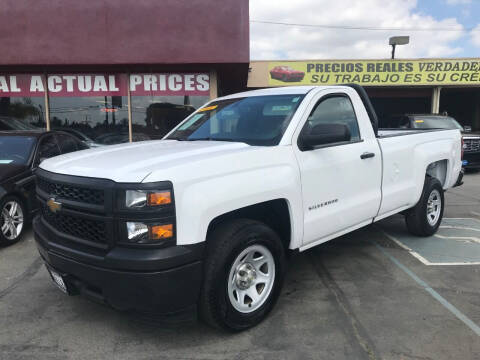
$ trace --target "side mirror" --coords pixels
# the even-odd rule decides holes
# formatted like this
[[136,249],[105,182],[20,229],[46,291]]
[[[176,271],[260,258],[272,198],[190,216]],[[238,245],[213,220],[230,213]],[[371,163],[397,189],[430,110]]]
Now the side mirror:
[[471,126],[464,126],[464,132],[469,133],[472,131],[472,130]]
[[311,150],[318,146],[335,143],[350,141],[351,139],[351,135],[348,127],[344,124],[320,124],[315,126],[308,131],[304,133],[300,136],[299,142],[299,146],[301,150]]

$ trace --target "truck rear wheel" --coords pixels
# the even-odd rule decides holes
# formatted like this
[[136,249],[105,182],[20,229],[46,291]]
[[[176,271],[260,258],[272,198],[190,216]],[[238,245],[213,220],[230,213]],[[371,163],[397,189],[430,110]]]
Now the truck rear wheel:
[[235,331],[245,330],[256,325],[262,321],[272,309],[280,293],[283,282],[285,267],[285,253],[282,242],[276,233],[262,222],[246,219],[238,219],[221,224],[212,232],[208,239],[204,283],[199,302],[200,315],[203,320],[212,326]]
[[438,179],[428,176],[427,176],[425,180],[424,188],[420,199],[416,206],[408,211],[406,215],[406,224],[409,232],[415,235],[424,237],[433,235],[438,229],[442,220],[444,208],[444,195],[442,186]]

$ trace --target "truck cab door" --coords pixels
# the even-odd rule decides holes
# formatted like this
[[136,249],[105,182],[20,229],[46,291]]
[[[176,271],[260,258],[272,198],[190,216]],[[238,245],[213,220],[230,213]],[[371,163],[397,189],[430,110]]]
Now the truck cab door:
[[[304,231],[303,246],[315,245],[354,229],[368,224],[377,215],[381,199],[381,153],[367,113],[360,98],[354,90],[347,89],[344,93],[333,90],[323,90],[313,99],[306,111],[307,118],[303,119],[293,138],[298,140],[293,146],[300,167],[304,218]],[[346,125],[350,134],[350,139],[346,141],[326,143],[305,150],[302,145],[302,136],[316,126],[323,129],[340,128],[334,124]]]

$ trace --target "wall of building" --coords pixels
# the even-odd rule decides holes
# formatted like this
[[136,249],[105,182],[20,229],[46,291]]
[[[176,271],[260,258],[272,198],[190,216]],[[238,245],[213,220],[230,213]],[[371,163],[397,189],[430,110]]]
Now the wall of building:
[[458,121],[463,125],[470,126],[475,131],[480,131],[480,108],[479,104],[480,96],[480,88],[441,88],[440,105],[440,113],[447,113]]
[[43,0],[31,1],[3,0],[0,6],[0,48],[2,52],[0,59],[0,65],[55,65],[88,64],[156,64],[221,63],[249,63],[249,43],[248,0],[140,0],[136,1],[124,0],[104,0],[90,1],[68,0]]
[[89,142],[104,144],[160,138],[189,114],[214,97],[242,90],[246,85],[249,62],[249,0],[104,0],[90,1],[68,0],[43,0],[31,1],[3,0],[0,8],[0,130],[31,129],[60,129],[88,138]]

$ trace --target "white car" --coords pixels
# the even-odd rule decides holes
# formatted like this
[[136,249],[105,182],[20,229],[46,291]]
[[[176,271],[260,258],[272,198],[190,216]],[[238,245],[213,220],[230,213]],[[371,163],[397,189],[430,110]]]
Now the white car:
[[119,309],[171,313],[197,306],[202,319],[211,325],[237,331],[256,325],[269,313],[280,293],[284,276],[286,251],[302,251],[397,213],[405,214],[407,228],[413,235],[428,236],[436,232],[441,222],[444,208],[444,192],[455,184],[461,168],[461,135],[459,130],[378,130],[376,115],[363,89],[357,86],[330,86],[326,87],[290,87],[250,91],[213,100],[184,120],[162,140],[118,145],[78,152],[42,162],[39,169],[37,192],[42,204],[42,213],[33,224],[39,250],[55,282],[62,290],[71,294],[79,293]]

